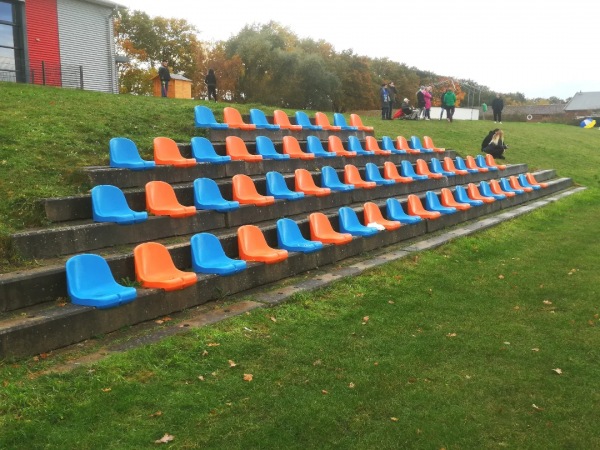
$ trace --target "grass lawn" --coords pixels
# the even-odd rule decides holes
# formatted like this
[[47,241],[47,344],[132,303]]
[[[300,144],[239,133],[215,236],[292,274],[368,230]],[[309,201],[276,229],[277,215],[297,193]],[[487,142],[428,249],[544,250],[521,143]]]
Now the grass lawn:
[[[65,374],[48,372],[70,355],[0,362],[0,448],[140,449],[156,447],[155,441],[166,435],[173,437],[168,448],[317,448],[433,448],[460,449],[491,448],[600,448],[597,424],[600,396],[596,388],[600,379],[599,241],[596,236],[600,219],[598,179],[600,132],[555,124],[505,123],[509,163],[528,163],[530,168],[553,168],[589,189],[489,230],[386,265],[309,294],[300,294],[276,308],[255,310],[247,314],[107,358]],[[0,84],[0,95],[16,103],[1,120],[0,211],[4,233],[41,222],[33,207],[12,214],[10,204],[33,204],[36,197],[70,194],[86,188],[76,168],[107,162],[107,140],[114,135],[132,137],[147,153],[152,137],[161,134],[187,141],[195,132],[191,125],[193,101],[174,101]],[[383,122],[363,117],[364,124],[376,126],[377,135],[431,135],[437,145],[455,148],[462,154],[476,154],[481,139],[493,125],[488,122]],[[46,118],[51,97],[63,102],[64,120]],[[73,131],[79,121],[85,132]]]

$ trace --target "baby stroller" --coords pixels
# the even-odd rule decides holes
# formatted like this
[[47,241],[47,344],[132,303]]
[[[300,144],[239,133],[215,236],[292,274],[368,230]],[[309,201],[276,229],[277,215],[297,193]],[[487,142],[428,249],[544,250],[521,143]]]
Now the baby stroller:
[[419,114],[418,110],[411,109],[406,111],[402,110],[404,109],[399,109],[393,116],[394,119],[405,120],[418,120],[418,114]]

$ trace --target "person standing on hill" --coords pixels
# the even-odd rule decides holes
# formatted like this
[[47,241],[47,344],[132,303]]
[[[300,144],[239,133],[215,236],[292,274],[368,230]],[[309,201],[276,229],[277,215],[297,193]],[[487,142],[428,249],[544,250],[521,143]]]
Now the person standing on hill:
[[430,114],[430,110],[432,105],[432,93],[431,95],[432,86],[428,86],[423,92],[424,100],[425,105],[424,108],[425,113],[424,114],[425,120],[431,120]]
[[446,109],[446,106],[444,102],[444,99],[446,91],[444,91],[441,95],[440,99],[441,101],[440,108],[441,106],[440,118],[439,120],[441,121],[443,117],[443,114]]
[[504,105],[503,99],[500,96],[500,94],[496,94],[496,98],[492,101],[492,107],[494,119],[495,124],[497,122],[502,123],[502,112]]
[[392,111],[394,106],[395,98],[397,91],[393,81],[392,81],[388,83],[388,87],[389,103],[387,111],[387,118],[388,120],[392,120]]
[[422,85],[416,95],[417,99],[417,105],[416,105],[419,112],[418,117],[420,120],[422,117],[424,112],[425,104],[425,99],[424,95],[425,87],[423,86]]
[[207,85],[208,91],[208,100],[210,101],[211,97],[213,98],[216,103],[217,101],[217,90],[216,92],[217,85],[217,81],[216,76],[213,69],[209,68],[208,72],[205,78],[205,84]]
[[449,122],[453,122],[453,117],[455,110],[456,99],[456,95],[455,94],[451,88],[449,88],[446,92],[444,96],[444,101],[447,113],[447,121]]
[[168,60],[163,60],[158,70],[158,75],[160,80],[161,86],[161,97],[168,97],[168,86],[171,79],[170,72],[168,66]]
[[388,88],[388,84],[384,82],[381,86],[380,90],[381,110],[382,110],[381,115],[382,120],[387,120],[389,107],[390,99]]

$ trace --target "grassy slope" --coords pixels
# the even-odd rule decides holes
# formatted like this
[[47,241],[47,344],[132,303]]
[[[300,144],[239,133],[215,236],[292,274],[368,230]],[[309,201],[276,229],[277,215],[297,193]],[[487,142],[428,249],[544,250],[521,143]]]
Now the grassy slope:
[[[498,227],[343,281],[313,294],[303,294],[274,310],[261,310],[102,361],[94,366],[65,374],[43,375],[43,371],[57,363],[53,358],[0,364],[0,448],[146,448],[166,433],[176,436],[171,448],[599,448],[597,428],[599,321],[598,293],[599,277],[597,226],[600,216],[597,168],[599,132],[561,125],[510,123],[504,125],[510,147],[508,162],[527,162],[531,168],[556,168],[560,176],[570,176],[590,189]],[[195,102],[115,96],[0,84],[3,105],[14,105],[3,113],[0,188],[4,231],[25,226],[31,219],[27,211],[8,220],[22,199],[76,193],[80,188],[67,182],[80,178],[64,174],[84,165],[106,163],[107,141],[113,135],[131,136],[149,157],[151,138],[162,133],[184,142],[192,135],[191,110]],[[382,135],[431,135],[436,143],[475,155],[480,140],[493,125],[488,122],[383,122],[362,117]],[[253,382],[242,381],[242,374],[253,373]]]

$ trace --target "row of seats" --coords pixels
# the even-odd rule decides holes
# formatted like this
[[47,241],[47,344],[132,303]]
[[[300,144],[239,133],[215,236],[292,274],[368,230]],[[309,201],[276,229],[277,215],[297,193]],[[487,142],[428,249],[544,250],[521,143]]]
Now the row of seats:
[[[151,242],[138,245],[134,250],[134,257],[136,277],[143,287],[168,290],[183,289],[197,282],[197,273],[227,275],[246,269],[246,260],[270,264],[282,261],[287,258],[289,251],[308,253],[321,249],[324,244],[342,245],[351,241],[354,236],[368,237],[384,230],[395,230],[403,224],[413,224],[423,220],[434,220],[444,215],[503,199],[547,186],[536,182],[532,174],[527,174],[525,184],[520,184],[518,177],[480,182],[479,187],[471,182],[466,188],[458,184],[453,191],[444,187],[439,195],[431,191],[425,192],[425,206],[417,195],[411,193],[407,198],[406,213],[398,199],[390,198],[386,200],[387,219],[383,217],[381,209],[374,202],[366,202],[363,207],[364,224],[361,222],[355,210],[347,206],[341,207],[338,212],[339,232],[334,229],[329,219],[324,213],[316,212],[309,215],[310,239],[304,238],[297,223],[291,219],[283,218],[277,221],[278,249],[269,246],[260,228],[254,225],[245,225],[238,228],[238,249],[241,260],[232,259],[226,255],[218,238],[211,233],[198,233],[190,239],[193,272],[185,272],[176,267],[166,247],[159,243]],[[82,254],[71,258],[66,262],[67,285],[70,298],[76,304],[101,308],[108,308],[128,303],[136,298],[137,292],[135,288],[124,286],[116,282],[106,261],[102,257],[92,254]]]
[[417,154],[438,152],[443,153],[445,149],[435,147],[431,138],[424,135],[424,145],[417,136],[411,136],[410,143],[402,136],[398,136],[394,142],[389,136],[384,136],[380,143],[372,136],[366,136],[365,145],[355,136],[349,136],[346,146],[337,135],[329,135],[328,140],[328,149],[324,148],[322,141],[317,136],[308,136],[306,142],[306,150],[302,149],[298,140],[292,136],[283,136],[283,152],[279,154],[271,138],[264,136],[256,136],[256,154],[252,154],[248,151],[245,141],[236,136],[227,136],[226,141],[226,155],[218,155],[212,143],[205,137],[192,137],[191,142],[192,158],[187,158],[182,155],[175,141],[166,137],[157,137],[153,140],[154,162],[142,159],[135,143],[129,139],[120,137],[111,139],[109,145],[109,161],[111,167],[138,170],[152,169],[157,165],[171,165],[177,167],[190,167],[200,163],[222,164],[234,160],[251,162],[266,159],[280,160],[293,158],[300,159],[312,159],[316,157],[334,157],[339,156],[352,157],[364,155]]
[[[364,180],[356,166],[348,164],[344,167],[344,181],[340,180],[337,170],[330,166],[321,167],[321,187],[316,184],[312,175],[307,169],[296,169],[294,178],[295,192],[289,188],[283,175],[275,171],[266,173],[266,196],[259,193],[251,177],[244,174],[237,174],[232,179],[232,200],[225,200],[216,182],[209,178],[199,178],[193,181],[194,206],[185,206],[180,203],[172,186],[164,181],[150,181],[145,186],[147,210],[154,215],[175,217],[187,217],[196,214],[197,210],[212,210],[222,212],[232,211],[239,208],[240,204],[251,204],[257,206],[265,206],[275,203],[275,199],[296,200],[307,195],[326,196],[334,192],[350,191],[357,188],[370,189],[377,186],[398,183],[409,183],[414,181],[468,173],[468,170],[444,171],[439,161],[435,158],[430,162],[431,170],[424,160],[417,160],[415,170],[409,161],[401,161],[400,169],[393,163],[388,161],[384,163],[383,176],[374,163],[366,163]],[[91,190],[93,220],[97,222],[110,222],[122,224],[132,224],[146,221],[149,213],[133,211],[128,205],[124,194],[118,187],[110,185],[98,185]],[[533,189],[538,185],[531,173],[510,177],[510,183]],[[454,162],[447,157],[444,163],[447,168]],[[489,169],[478,167],[478,170],[493,170],[497,168],[488,166]]]
[[373,131],[373,127],[365,126],[358,114],[351,114],[349,124],[342,113],[334,113],[334,124],[330,123],[329,118],[323,112],[315,112],[314,125],[307,114],[302,111],[296,111],[295,116],[296,123],[292,124],[287,114],[281,110],[275,110],[273,116],[273,123],[269,123],[265,114],[262,110],[255,108],[249,110],[250,123],[246,123],[237,109],[232,107],[225,107],[223,111],[224,123],[218,123],[211,108],[200,105],[194,108],[195,126],[204,128],[217,129],[230,129],[253,130],[259,129],[276,130],[282,129],[294,131],[305,130],[315,131],[319,130],[334,131],[346,130],[353,131]]

